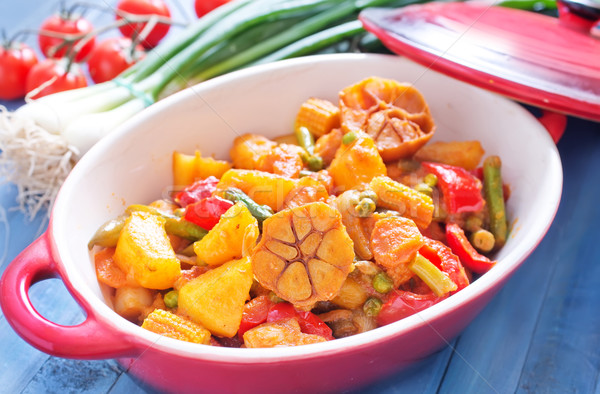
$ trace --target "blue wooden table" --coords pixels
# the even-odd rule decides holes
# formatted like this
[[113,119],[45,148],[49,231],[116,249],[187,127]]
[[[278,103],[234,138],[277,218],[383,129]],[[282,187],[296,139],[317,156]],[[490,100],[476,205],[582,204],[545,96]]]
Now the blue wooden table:
[[[565,135],[558,145],[564,168],[563,196],[557,216],[545,239],[504,288],[462,334],[441,351],[427,358],[417,365],[367,387],[356,387],[356,393],[504,393],[521,392],[544,393],[600,393],[600,182],[597,177],[600,172],[600,124],[570,117]],[[153,391],[132,378],[114,360],[84,361],[61,359],[40,352],[28,345],[13,332],[4,317],[0,313],[0,393],[74,392],[97,393],[140,393]],[[42,214],[31,222],[15,209],[15,186],[5,184],[0,187],[0,219],[5,215],[10,227],[0,224],[0,274],[14,257],[44,231],[47,222]],[[34,286],[30,293],[34,303],[44,316],[60,324],[75,324],[83,320],[83,314],[59,280],[47,280]],[[0,2],[0,26],[10,34],[21,28],[37,28],[43,19],[58,8],[58,1],[32,0],[4,1]],[[177,18],[192,18],[192,0],[169,1]],[[109,21],[109,15],[94,11],[86,15],[96,23]],[[16,109],[22,102],[0,102],[1,106]],[[116,0],[97,0],[99,4],[114,5]],[[32,46],[37,45],[33,36],[26,40]]]

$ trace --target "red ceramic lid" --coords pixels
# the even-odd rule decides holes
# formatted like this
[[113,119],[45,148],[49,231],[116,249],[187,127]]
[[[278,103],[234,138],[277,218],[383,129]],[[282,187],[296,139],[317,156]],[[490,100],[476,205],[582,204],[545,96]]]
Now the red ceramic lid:
[[425,66],[466,82],[501,94],[522,102],[555,111],[594,120],[600,122],[600,38],[591,36],[590,32],[595,20],[556,18],[530,12],[473,3],[430,3],[395,9],[367,9],[361,13],[360,18],[365,28],[375,34],[390,50],[410,58]]

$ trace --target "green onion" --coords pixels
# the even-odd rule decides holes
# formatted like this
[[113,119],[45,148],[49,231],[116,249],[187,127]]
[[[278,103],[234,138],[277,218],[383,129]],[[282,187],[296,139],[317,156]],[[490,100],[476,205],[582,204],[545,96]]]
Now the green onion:
[[443,272],[427,259],[418,253],[409,265],[409,269],[427,284],[436,296],[441,296],[451,291],[455,291],[457,289],[457,285]]

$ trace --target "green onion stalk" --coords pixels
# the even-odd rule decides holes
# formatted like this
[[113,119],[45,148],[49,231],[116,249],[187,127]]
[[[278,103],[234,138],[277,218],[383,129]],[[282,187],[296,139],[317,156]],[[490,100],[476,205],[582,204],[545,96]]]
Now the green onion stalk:
[[[24,213],[33,220],[39,211],[49,208],[62,183],[78,159],[98,141],[128,119],[162,98],[189,86],[244,67],[322,52],[329,52],[340,43],[367,37],[371,48],[373,37],[365,32],[357,18],[360,11],[368,7],[399,7],[426,0],[236,0],[229,2],[194,22],[176,36],[153,49],[146,57],[113,80],[84,88],[52,94],[29,102],[12,113],[0,108],[0,178],[17,186],[18,190],[17,202]],[[347,45],[344,51],[357,49],[352,45]]]

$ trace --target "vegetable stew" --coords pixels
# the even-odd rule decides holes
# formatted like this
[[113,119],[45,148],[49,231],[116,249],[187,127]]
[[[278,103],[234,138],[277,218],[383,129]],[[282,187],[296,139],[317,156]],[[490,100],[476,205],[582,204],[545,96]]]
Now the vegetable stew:
[[249,133],[234,139],[229,161],[180,152],[173,152],[174,194],[146,205],[130,205],[123,214],[100,227],[89,243],[99,281],[110,288],[115,312],[147,329],[168,337],[197,343],[231,347],[268,347],[310,344],[362,333],[407,317],[452,296],[495,265],[492,254],[505,243],[508,229],[504,204],[510,189],[502,182],[500,157],[487,156],[479,141],[428,142],[437,129],[425,99],[414,86],[373,76],[340,91],[338,104],[313,96],[300,106],[296,119],[290,119],[290,133],[274,139]]

